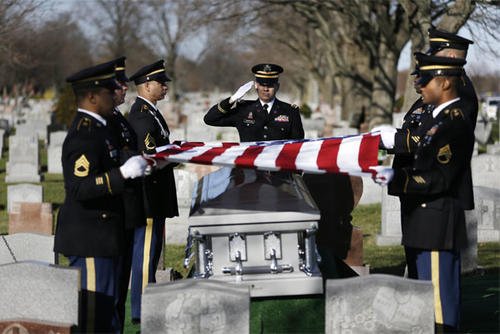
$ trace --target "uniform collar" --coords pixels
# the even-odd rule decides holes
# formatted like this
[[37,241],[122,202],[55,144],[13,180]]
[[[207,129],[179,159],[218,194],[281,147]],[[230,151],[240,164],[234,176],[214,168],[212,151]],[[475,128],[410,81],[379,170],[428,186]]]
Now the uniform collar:
[[453,99],[441,104],[435,108],[434,109],[432,113],[434,119],[435,118],[439,115],[440,112],[453,103],[459,101],[460,99],[460,97],[456,97],[458,98]]
[[269,113],[272,109],[273,105],[276,100],[276,98],[272,98],[274,99],[272,100],[271,101],[266,103],[259,99],[259,101],[262,107],[265,103],[266,104],[268,105],[268,109],[267,109]]
[[78,112],[80,112],[88,115],[92,117],[98,121],[99,122],[106,126],[107,124],[106,120],[100,115],[96,113],[82,108],[78,108]]
[[153,109],[158,111],[157,107],[150,101],[147,99],[143,97],[138,95],[137,97],[143,100],[149,104]]

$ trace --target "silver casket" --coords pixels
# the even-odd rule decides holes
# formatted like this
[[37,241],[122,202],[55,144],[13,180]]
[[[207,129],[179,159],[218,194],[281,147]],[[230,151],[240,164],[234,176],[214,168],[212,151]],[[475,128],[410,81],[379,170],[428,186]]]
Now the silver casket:
[[194,258],[194,277],[220,280],[249,285],[252,297],[314,294],[323,293],[322,277],[317,265],[318,258],[315,240],[320,214],[301,177],[295,174],[262,172],[249,169],[237,169],[223,168],[206,176],[200,180],[194,190],[189,221],[189,239],[187,248],[186,265]]

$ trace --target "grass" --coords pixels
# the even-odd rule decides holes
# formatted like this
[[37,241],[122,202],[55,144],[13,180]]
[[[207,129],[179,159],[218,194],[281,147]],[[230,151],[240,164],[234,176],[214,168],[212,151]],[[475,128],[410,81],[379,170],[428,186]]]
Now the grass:
[[[462,324],[464,333],[492,333],[499,332],[498,320],[500,315],[499,299],[500,243],[479,243],[478,248],[478,264],[480,269],[474,273],[463,276],[462,289],[463,298],[462,309]],[[252,300],[251,307],[251,320],[250,327],[251,333],[324,333],[324,300],[323,296],[303,296],[305,297],[263,298]],[[380,223],[381,209],[379,204],[358,206],[353,213],[353,224],[361,228],[364,236],[364,263],[370,265],[371,273],[382,273],[402,276],[404,271],[404,254],[402,246],[377,246],[375,242],[376,236],[380,231]],[[64,189],[62,175],[46,173],[46,150],[41,149],[40,154],[44,202],[52,202],[55,216],[64,199]],[[7,233],[8,225],[8,215],[6,211],[6,205],[5,162],[8,155],[4,152],[3,157],[0,161],[0,234]],[[171,267],[186,276],[187,270],[183,268],[184,245],[168,245],[166,248],[165,263],[167,267]],[[127,301],[127,315],[125,333],[137,333],[140,329],[140,325],[130,325],[130,297]]]

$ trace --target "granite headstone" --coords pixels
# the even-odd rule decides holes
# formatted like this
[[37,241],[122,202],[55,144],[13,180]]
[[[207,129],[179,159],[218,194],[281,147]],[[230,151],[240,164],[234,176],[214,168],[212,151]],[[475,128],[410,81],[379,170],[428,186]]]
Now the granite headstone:
[[12,262],[33,260],[34,261],[39,261],[54,264],[55,260],[55,256],[53,250],[54,240],[53,236],[44,235],[32,233],[15,233],[17,234],[4,235],[0,236],[0,264],[12,263]]

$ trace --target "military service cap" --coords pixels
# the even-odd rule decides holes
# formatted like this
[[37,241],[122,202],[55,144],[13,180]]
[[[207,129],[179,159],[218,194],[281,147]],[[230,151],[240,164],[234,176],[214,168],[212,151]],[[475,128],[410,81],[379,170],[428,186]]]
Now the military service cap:
[[133,81],[136,85],[144,83],[148,81],[156,81],[162,83],[167,82],[172,80],[166,75],[163,59],[154,63],[143,67],[130,77],[130,80]]
[[283,68],[281,66],[274,64],[259,64],[254,66],[253,66],[251,70],[255,74],[256,82],[262,85],[272,85],[278,82],[279,74],[283,72]]
[[429,41],[430,46],[426,53],[432,55],[443,49],[448,48],[453,49],[464,50],[468,49],[469,44],[473,44],[473,41],[462,37],[455,34],[444,31],[432,27],[428,29]]
[[127,57],[123,56],[112,61],[115,63],[115,69],[116,79],[120,82],[128,82],[129,80],[130,79],[126,76],[125,69],[125,62],[126,58]]
[[437,76],[461,76],[465,73],[463,67],[466,63],[465,59],[457,58],[440,57],[429,55],[422,53],[418,52],[414,54],[416,59],[416,63],[417,69],[419,76],[418,84],[424,86],[433,78]]
[[92,67],[86,68],[66,78],[67,82],[71,83],[74,90],[80,90],[92,88],[100,88],[98,87],[106,88],[113,91],[121,88],[118,83],[116,79],[115,68],[115,64],[112,62],[108,62],[106,63],[97,65]]

